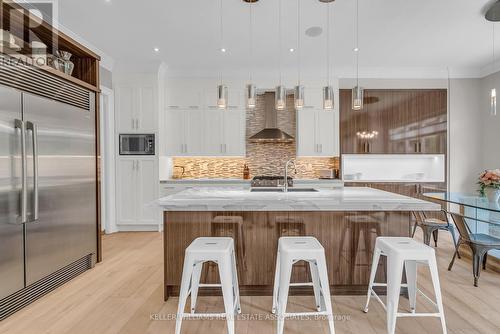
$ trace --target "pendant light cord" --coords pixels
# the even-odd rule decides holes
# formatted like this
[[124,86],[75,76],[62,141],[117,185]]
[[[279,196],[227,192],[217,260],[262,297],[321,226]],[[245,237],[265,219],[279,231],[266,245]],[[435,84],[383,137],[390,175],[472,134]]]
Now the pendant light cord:
[[281,31],[282,33],[281,20],[281,11],[282,7],[281,0],[278,0],[279,7],[278,10],[278,15],[279,37],[279,82],[281,87],[282,85],[282,58],[281,56],[282,48]]
[[359,87],[359,0],[356,0],[355,19],[355,38],[356,68],[356,86]]
[[249,3],[249,20],[250,20],[249,24],[249,28],[250,44],[249,42],[250,50],[250,71],[249,76],[250,82],[251,84],[253,79],[252,75],[254,58],[253,60],[253,11],[252,9],[253,3]]
[[328,2],[327,5],[327,12],[326,10],[327,16],[327,32],[326,36],[327,40],[326,45],[327,51],[326,55],[327,57],[326,61],[327,65],[327,86],[330,86],[330,6],[331,2]]
[[301,28],[300,1],[301,0],[297,0],[297,44],[298,64],[298,84],[300,87],[301,79],[301,39],[300,34]]
[[[219,53],[220,51],[223,55],[224,52],[222,51],[224,47],[224,43],[223,24],[223,0],[220,0],[219,8],[220,12],[220,48]],[[222,75],[222,67],[221,65],[220,74],[220,82],[221,86],[223,84]]]

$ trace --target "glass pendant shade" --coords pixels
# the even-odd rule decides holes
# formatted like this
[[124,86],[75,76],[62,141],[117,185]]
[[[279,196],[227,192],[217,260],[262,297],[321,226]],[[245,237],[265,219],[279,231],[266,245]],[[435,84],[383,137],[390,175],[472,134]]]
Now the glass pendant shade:
[[363,105],[364,91],[362,87],[357,86],[352,89],[352,109],[355,110],[359,110],[363,109]]
[[323,87],[323,109],[326,110],[332,110],[334,107],[334,95],[332,86],[327,86]]
[[255,85],[251,84],[247,84],[246,87],[246,94],[247,108],[251,109],[255,108],[256,104],[256,89]]
[[496,116],[497,112],[497,106],[496,89],[494,88],[491,89],[490,98],[490,113],[492,116]]
[[224,85],[218,85],[217,90],[217,107],[220,109],[226,109],[227,107],[228,94],[228,90],[226,86]]
[[304,96],[304,87],[301,85],[297,85],[294,89],[294,99],[295,109],[298,110],[302,109],[304,106],[305,101]]
[[278,110],[285,110],[286,108],[286,88],[282,85],[278,86],[277,85],[275,92],[275,109]]

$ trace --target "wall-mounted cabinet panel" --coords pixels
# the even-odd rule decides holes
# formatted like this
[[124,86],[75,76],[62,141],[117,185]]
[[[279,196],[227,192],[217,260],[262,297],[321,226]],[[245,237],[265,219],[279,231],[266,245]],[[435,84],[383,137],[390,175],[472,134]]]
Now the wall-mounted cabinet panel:
[[158,128],[158,111],[155,90],[153,86],[140,86],[118,85],[116,89],[116,96],[115,100],[116,106],[116,119],[117,129],[119,133],[134,132],[155,132]]
[[442,154],[446,153],[447,133],[447,92],[443,89],[402,89],[376,90],[365,90],[364,108],[359,111],[353,111],[351,107],[351,90],[340,90],[341,153],[346,154],[371,153],[377,154],[392,153],[415,153]]
[[191,109],[182,109],[178,110],[168,110],[166,113],[166,132],[164,140],[166,141],[166,155],[171,156],[188,156],[201,154],[203,151],[203,122],[202,117],[203,113],[201,110]]
[[177,110],[168,110],[166,113],[166,156],[245,156],[245,112],[241,110],[229,110],[209,109],[207,110],[183,109]]
[[315,109],[304,109],[297,112],[297,156],[323,156],[327,157],[338,156],[338,132],[336,132],[338,119],[335,112],[326,111]]
[[229,110],[223,114],[224,139],[223,146],[223,156],[245,156],[246,149],[245,148],[245,134],[246,136],[245,111],[243,110]]

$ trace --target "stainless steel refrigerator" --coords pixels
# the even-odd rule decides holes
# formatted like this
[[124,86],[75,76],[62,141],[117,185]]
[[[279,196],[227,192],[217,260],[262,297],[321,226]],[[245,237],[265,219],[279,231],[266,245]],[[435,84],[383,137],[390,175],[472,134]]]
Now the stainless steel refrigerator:
[[96,169],[95,124],[94,95],[84,91],[78,91],[80,97],[87,95],[88,104],[71,103],[74,92],[66,87],[66,94],[58,100],[45,97],[52,84],[41,81],[28,91],[0,85],[0,320],[37,298],[89,268],[95,263],[96,245]]

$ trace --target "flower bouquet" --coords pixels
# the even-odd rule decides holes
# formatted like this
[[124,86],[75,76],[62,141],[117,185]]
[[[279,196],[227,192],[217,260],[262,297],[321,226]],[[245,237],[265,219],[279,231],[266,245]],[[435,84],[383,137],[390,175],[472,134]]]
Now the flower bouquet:
[[478,183],[479,187],[479,191],[482,196],[486,196],[492,202],[498,202],[500,195],[500,169],[493,170],[487,170],[480,174]]

